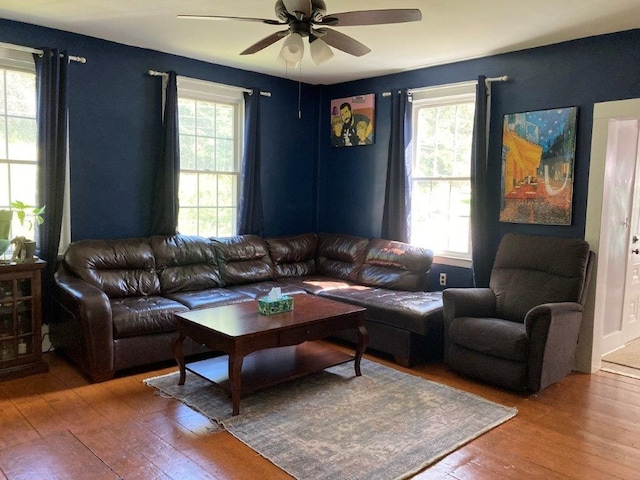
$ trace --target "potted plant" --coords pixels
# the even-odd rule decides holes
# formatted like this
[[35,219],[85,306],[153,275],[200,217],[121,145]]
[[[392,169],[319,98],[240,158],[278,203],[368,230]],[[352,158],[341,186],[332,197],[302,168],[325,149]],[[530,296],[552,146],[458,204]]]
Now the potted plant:
[[[41,225],[44,221],[43,214],[44,216],[45,206],[38,207],[26,204],[21,201],[17,200],[11,203],[12,210],[16,212],[20,225],[24,228],[26,222],[26,231],[30,232],[34,229],[35,225]],[[30,260],[34,258],[36,247],[36,243],[34,239],[28,239],[24,236],[17,236],[10,242],[15,245],[13,259],[18,260]]]

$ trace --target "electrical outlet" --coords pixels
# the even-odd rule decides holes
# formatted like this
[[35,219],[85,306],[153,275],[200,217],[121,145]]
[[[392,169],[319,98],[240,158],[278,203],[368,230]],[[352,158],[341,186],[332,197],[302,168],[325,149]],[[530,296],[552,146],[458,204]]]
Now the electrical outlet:
[[447,274],[445,273],[440,273],[439,280],[441,286],[446,286],[447,282]]

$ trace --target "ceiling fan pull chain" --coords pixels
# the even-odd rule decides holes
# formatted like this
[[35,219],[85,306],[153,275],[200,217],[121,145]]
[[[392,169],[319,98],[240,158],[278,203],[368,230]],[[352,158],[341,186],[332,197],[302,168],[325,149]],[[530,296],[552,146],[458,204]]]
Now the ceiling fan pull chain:
[[298,86],[298,119],[301,119],[301,75],[302,61],[300,61],[299,64],[299,70],[298,75],[299,73]]

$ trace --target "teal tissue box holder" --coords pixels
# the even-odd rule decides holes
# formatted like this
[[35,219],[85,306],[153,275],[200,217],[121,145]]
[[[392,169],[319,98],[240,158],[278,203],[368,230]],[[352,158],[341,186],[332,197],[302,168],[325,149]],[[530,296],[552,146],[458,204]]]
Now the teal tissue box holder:
[[281,313],[293,310],[293,298],[288,296],[282,296],[278,299],[271,299],[267,296],[258,299],[258,313],[265,315],[269,315]]

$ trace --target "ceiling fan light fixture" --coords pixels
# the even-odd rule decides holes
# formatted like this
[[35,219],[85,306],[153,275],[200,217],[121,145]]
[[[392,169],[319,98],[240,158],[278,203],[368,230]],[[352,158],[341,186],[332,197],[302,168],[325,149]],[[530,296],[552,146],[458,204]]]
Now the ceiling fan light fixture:
[[310,53],[313,60],[316,66],[318,66],[324,63],[333,57],[334,54],[330,47],[323,41],[317,38],[315,40],[310,42]]
[[299,33],[292,32],[285,40],[278,58],[288,64],[296,64],[301,61],[304,53],[304,45],[302,37]]

